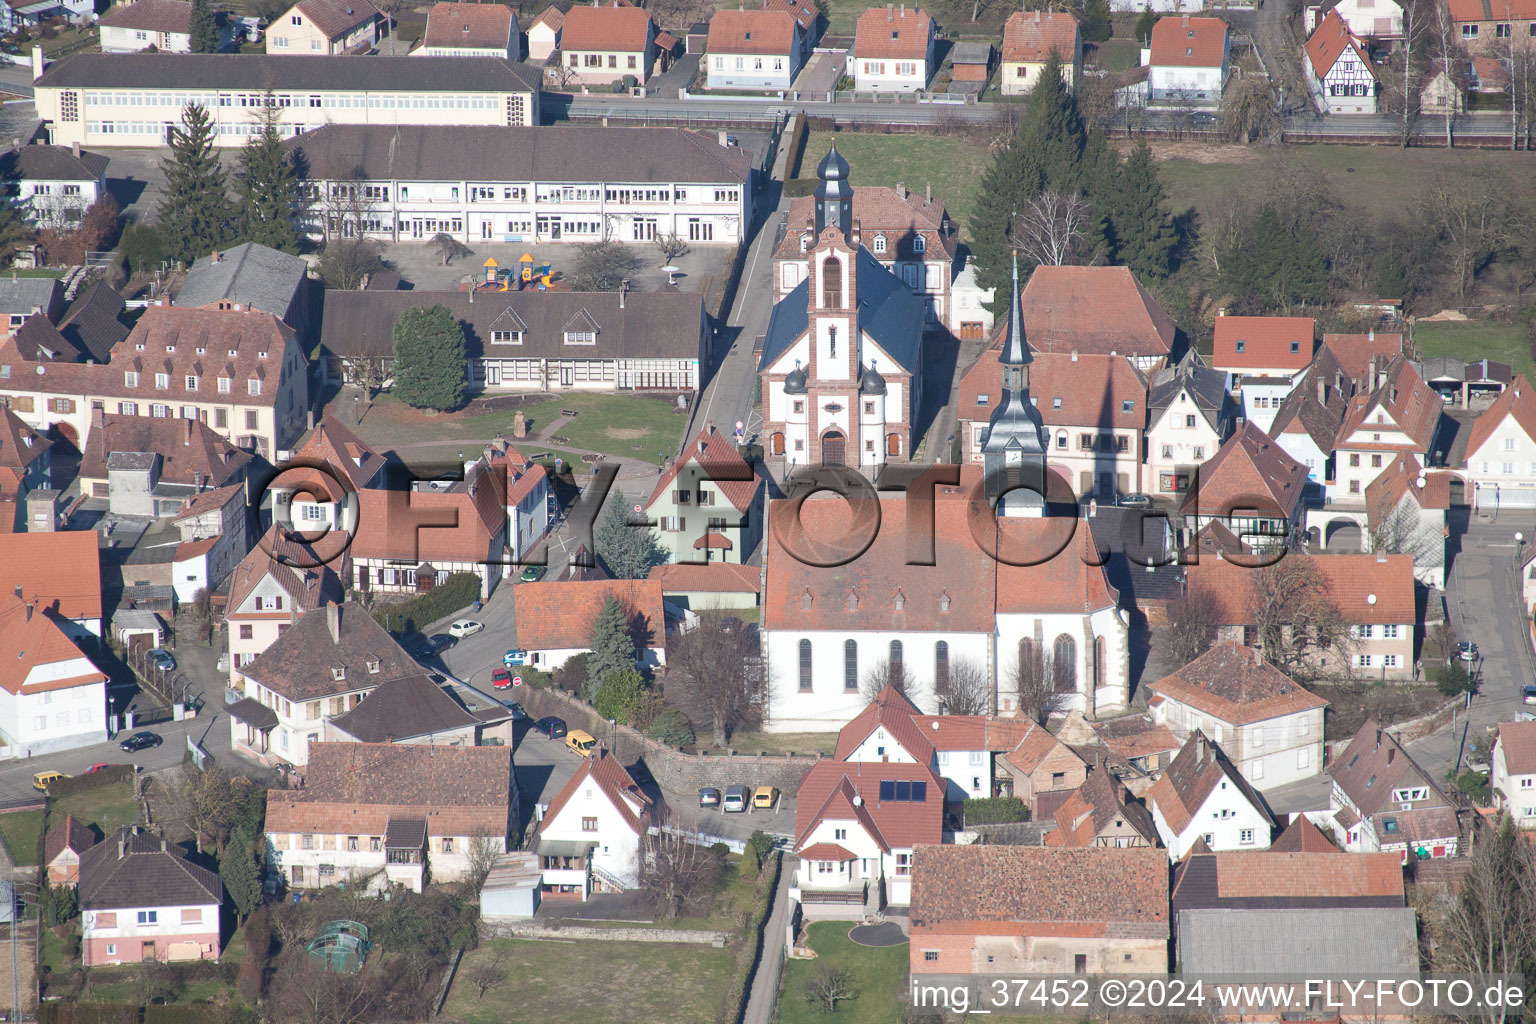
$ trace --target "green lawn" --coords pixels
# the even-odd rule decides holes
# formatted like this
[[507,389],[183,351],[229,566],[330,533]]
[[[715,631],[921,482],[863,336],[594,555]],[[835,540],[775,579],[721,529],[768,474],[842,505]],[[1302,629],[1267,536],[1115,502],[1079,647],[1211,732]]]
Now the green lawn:
[[1271,186],[1269,168],[1287,160],[1306,178],[1325,177],[1330,191],[1347,211],[1362,213],[1373,219],[1389,214],[1408,216],[1422,188],[1439,175],[1455,176],[1486,169],[1507,176],[1512,191],[1528,186],[1528,165],[1499,150],[1402,149],[1390,146],[1299,145],[1272,152],[1237,146],[1214,148],[1205,154],[1207,158],[1221,156],[1221,160],[1194,160],[1181,157],[1159,161],[1163,182],[1168,193],[1170,211],[1176,214],[1198,207],[1201,199],[1234,189],[1263,189]]
[[[779,1007],[778,1024],[886,1024],[903,1019],[902,1011],[908,971],[908,944],[876,950],[860,946],[847,939],[850,922],[813,922],[808,929],[808,943],[818,954],[817,960],[790,960],[785,963]],[[823,962],[850,972],[857,997],[839,1005],[836,1013],[823,1013],[809,1004],[804,991],[806,982]]]
[[43,825],[43,810],[37,809],[0,814],[0,831],[17,866],[32,866],[38,864],[38,848]]
[[[838,737],[838,733],[794,733],[738,732],[731,736],[730,749],[753,754],[764,752],[773,754],[822,752],[830,755],[835,749]],[[707,728],[698,736],[700,743],[709,743],[712,737]],[[729,609],[727,613],[741,618],[742,609]]]
[[[98,967],[89,969],[91,1001],[107,1003],[136,1003],[141,997],[141,990],[137,977],[139,968],[135,965],[125,965],[118,967]],[[189,982],[175,1000],[175,1004],[185,1004],[203,1000],[212,1000],[229,993],[230,988],[217,978],[209,978]]]
[[[921,193],[931,184],[935,198],[943,202],[957,225],[962,240],[969,238],[969,220],[983,171],[990,165],[991,157],[985,148],[965,136],[946,136],[862,133],[843,131],[835,135],[838,150],[850,163],[853,184],[893,187],[902,182],[910,191]],[[834,135],[818,131],[808,137],[800,171],[803,177],[814,177],[815,168],[830,147]]]
[[1097,63],[1099,68],[1115,72],[1125,71],[1138,66],[1140,59],[1140,45],[1134,37],[1113,38],[1097,45]]
[[[387,395],[381,395],[363,418],[359,433],[364,440],[382,449],[423,441],[486,441],[499,433],[511,438],[515,417],[520,410],[528,423],[529,437],[515,443],[527,454],[547,451],[580,462],[567,448],[585,449],[616,457],[653,459],[659,450],[670,456],[676,453],[685,421],[668,401],[631,395],[567,393],[544,402],[481,414],[464,412],[426,416]],[[579,415],[558,427],[554,433],[564,441],[537,440],[538,433],[560,417],[561,409],[575,409]],[[447,461],[454,457],[445,446],[440,457],[419,450],[406,454],[406,462]]]
[[[487,942],[463,959],[443,1013],[444,1018],[472,1024],[501,1024],[538,1021],[542,1024],[650,1024],[657,1021],[680,1024],[713,1022],[732,982],[732,951],[696,945],[591,941],[573,942],[498,939]],[[483,999],[468,979],[471,967],[499,952],[505,954],[508,983],[487,992]]]
[[1411,336],[1425,358],[1452,357],[1470,361],[1483,358],[1511,364],[1517,373],[1525,374],[1529,378],[1536,375],[1536,364],[1533,360],[1528,336],[1523,325],[1510,323],[1449,321],[1420,322],[1413,324]]
[[77,820],[98,826],[103,835],[110,835],[121,825],[134,824],[140,821],[140,807],[134,795],[132,781],[126,781],[51,800],[50,820],[61,823],[66,815],[72,814]]

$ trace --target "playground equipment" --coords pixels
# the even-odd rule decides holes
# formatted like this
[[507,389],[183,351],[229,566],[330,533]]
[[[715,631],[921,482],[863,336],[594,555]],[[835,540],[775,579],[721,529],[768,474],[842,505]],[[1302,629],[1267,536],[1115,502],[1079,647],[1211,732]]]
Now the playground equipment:
[[335,973],[359,973],[372,947],[368,927],[360,922],[348,920],[335,920],[325,924],[308,947],[308,956],[312,965],[322,967]]
[[544,290],[548,288],[553,277],[551,266],[547,263],[537,266],[532,254],[524,253],[518,261],[518,269],[502,268],[494,257],[488,257],[482,265],[484,270],[484,280],[477,286],[479,290],[490,290],[503,292],[533,288]]

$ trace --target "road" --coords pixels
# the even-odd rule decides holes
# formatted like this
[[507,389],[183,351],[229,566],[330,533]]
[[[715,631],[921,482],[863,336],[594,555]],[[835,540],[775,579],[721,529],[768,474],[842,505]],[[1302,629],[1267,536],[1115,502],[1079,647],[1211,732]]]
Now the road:
[[770,915],[766,924],[759,956],[743,1018],[743,1024],[773,1024],[779,977],[785,953],[786,926],[788,917],[788,894],[796,862],[785,856]]

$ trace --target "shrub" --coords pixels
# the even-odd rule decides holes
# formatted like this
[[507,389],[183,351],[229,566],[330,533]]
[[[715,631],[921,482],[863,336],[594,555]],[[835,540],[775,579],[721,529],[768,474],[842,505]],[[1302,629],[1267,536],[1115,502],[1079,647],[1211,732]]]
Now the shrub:
[[631,668],[610,673],[599,685],[595,695],[594,706],[601,716],[621,724],[632,724],[645,688],[645,680],[639,673]]
[[659,713],[646,732],[647,737],[673,747],[680,747],[692,744],[695,740],[695,733],[686,717],[675,708],[666,708]]
[[552,677],[555,687],[565,692],[574,694],[582,692],[586,685],[588,677],[587,662],[589,653],[583,652],[571,657],[554,672]]
[[1446,666],[1435,671],[1435,680],[1438,691],[1448,698],[1455,697],[1475,689],[1475,682],[1467,672],[1463,662],[1459,658],[1455,658]]
[[144,224],[131,224],[122,231],[118,249],[132,273],[147,273],[156,269],[160,263],[168,258],[168,250],[162,235],[156,227]]
[[481,580],[477,574],[464,572],[451,574],[445,583],[429,592],[402,602],[381,606],[373,610],[372,615],[378,623],[396,634],[416,632],[471,605],[479,597]]
[[134,777],[134,766],[126,764],[102,769],[95,772],[58,780],[49,784],[48,795],[51,800],[102,787],[131,781]]
[[1023,800],[1017,797],[994,797],[992,798],[973,798],[965,800],[963,808],[965,825],[1021,822],[1029,820],[1029,812]]

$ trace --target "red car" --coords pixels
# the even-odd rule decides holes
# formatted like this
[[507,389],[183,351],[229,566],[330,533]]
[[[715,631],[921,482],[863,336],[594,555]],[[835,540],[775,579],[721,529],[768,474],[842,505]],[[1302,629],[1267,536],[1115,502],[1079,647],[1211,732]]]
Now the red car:
[[116,765],[112,763],[97,763],[92,765],[86,770],[86,774],[96,773],[101,770],[109,768],[116,767]]
[[493,687],[497,689],[507,689],[513,687],[513,677],[510,671],[503,669],[498,669],[493,672],[492,679]]

